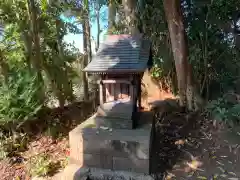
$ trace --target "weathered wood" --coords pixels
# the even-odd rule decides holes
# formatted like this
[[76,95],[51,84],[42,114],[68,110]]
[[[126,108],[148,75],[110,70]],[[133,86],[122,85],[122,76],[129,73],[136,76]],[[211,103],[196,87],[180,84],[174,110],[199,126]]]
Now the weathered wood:
[[97,82],[99,85],[102,81],[103,84],[115,84],[117,83],[122,84],[120,83],[127,84],[131,84],[131,81],[126,80],[122,79],[116,80],[112,79],[114,80],[108,79],[106,80],[98,80]]
[[106,101],[107,103],[110,95],[109,88],[109,84],[104,84],[105,89]]
[[113,100],[116,100],[115,91],[115,84],[111,84],[111,95],[113,96]]
[[[132,83],[130,86],[130,97],[132,102],[134,102],[134,86]],[[133,76],[130,76],[131,83],[132,81],[133,83],[134,78],[133,80]]]
[[99,85],[99,94],[100,102],[100,106],[103,106],[104,101],[103,98],[103,85],[101,82]]
[[120,84],[118,83],[116,84],[115,85],[115,92],[114,97],[115,95],[116,99],[121,99],[121,93]]
[[141,79],[139,76],[138,81],[138,107],[141,108],[142,107],[141,104],[142,106],[141,98],[142,94],[141,96],[142,92],[141,85]]
[[129,98],[129,85],[125,84],[121,84],[121,99]]

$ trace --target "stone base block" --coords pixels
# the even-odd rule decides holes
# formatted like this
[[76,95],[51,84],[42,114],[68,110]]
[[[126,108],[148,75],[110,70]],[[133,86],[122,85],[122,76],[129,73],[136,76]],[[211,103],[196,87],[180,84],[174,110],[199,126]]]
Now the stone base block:
[[138,180],[154,180],[153,176],[141,174],[137,173],[122,171],[115,171],[102,169],[92,168],[79,168],[79,166],[74,164],[70,164],[61,172],[56,175],[51,179],[56,180],[85,180],[89,179],[94,180]]
[[129,171],[141,173],[149,173],[149,150],[150,140],[151,128],[147,129],[136,129],[132,130],[118,129],[107,129],[97,128],[89,126],[89,123],[85,123],[80,125],[72,131],[71,131],[69,135],[70,141],[70,159],[71,163],[77,164],[81,167],[92,167],[97,168],[114,170],[121,171]]

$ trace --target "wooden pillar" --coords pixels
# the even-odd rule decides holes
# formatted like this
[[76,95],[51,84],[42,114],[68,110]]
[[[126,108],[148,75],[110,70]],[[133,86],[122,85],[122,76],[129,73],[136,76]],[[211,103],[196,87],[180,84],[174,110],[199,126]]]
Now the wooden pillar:
[[135,77],[132,75],[131,74],[130,81],[132,82],[130,86],[130,89],[131,101],[133,104],[133,109],[132,124],[132,129],[135,129],[136,128],[138,123],[137,121],[138,117],[137,112],[138,112],[137,107],[137,100],[138,92],[136,90],[138,85],[136,81],[135,82]]
[[[130,96],[131,100],[130,98],[131,102],[135,103],[134,102],[134,85],[132,84],[130,84]],[[133,82],[134,80],[133,75],[130,76],[130,81]]]
[[138,106],[140,110],[142,108],[141,104],[142,106],[141,99],[141,90],[142,92],[141,85],[141,78],[142,77],[138,76]]
[[113,82],[111,85],[110,83],[111,89],[111,95],[113,98],[113,100],[116,100],[115,95],[115,84]]
[[103,96],[104,98],[103,93],[103,86],[102,79],[104,78],[101,77],[99,85],[99,97],[100,103],[100,107],[102,107],[104,102],[104,99]]

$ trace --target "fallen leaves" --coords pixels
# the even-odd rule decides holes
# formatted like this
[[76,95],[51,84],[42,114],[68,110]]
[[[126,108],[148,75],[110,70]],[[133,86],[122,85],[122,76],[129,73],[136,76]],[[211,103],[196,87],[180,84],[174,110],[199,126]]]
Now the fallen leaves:
[[207,180],[207,178],[203,176],[198,176],[197,179],[206,180]]
[[218,161],[216,161],[216,163],[222,166],[224,166],[224,164]]
[[192,168],[190,169],[195,171],[198,170],[202,171],[202,170],[198,168],[201,167],[203,163],[197,160],[191,160],[193,161],[189,162],[186,163],[189,168]]
[[227,172],[225,171],[227,170],[225,170],[221,167],[216,167],[223,173]]
[[178,119],[170,114],[168,119],[168,114],[157,128],[157,140],[160,144],[159,149],[157,152],[159,160],[159,165],[161,168],[165,168],[165,164],[170,165],[171,171],[167,174],[166,179],[184,179],[195,180],[199,179],[206,180],[216,180],[220,179],[239,180],[240,165],[239,158],[239,154],[237,150],[240,146],[230,144],[231,141],[225,137],[222,137],[221,131],[211,127],[213,124],[208,121],[197,121],[195,125],[196,129],[185,130],[186,125],[182,121],[182,119],[178,117]]
[[165,179],[166,180],[170,180],[175,177],[176,177],[173,173],[169,173],[169,171]]
[[186,140],[181,139],[176,141],[175,140],[175,145],[184,145],[186,141]]
[[225,156],[221,156],[219,157],[225,158],[229,157],[227,156],[223,155]]
[[49,137],[43,136],[38,138],[34,141],[30,142],[28,150],[20,154],[22,156],[12,157],[8,162],[0,161],[0,174],[1,180],[30,180],[30,177],[28,177],[26,167],[27,162],[34,156],[41,153],[46,153],[50,155],[53,160],[62,162],[66,157],[67,156],[69,151],[67,147],[68,145],[68,140],[66,139],[58,140],[54,140]]
[[228,174],[235,176],[237,176],[236,173],[232,172],[228,172]]

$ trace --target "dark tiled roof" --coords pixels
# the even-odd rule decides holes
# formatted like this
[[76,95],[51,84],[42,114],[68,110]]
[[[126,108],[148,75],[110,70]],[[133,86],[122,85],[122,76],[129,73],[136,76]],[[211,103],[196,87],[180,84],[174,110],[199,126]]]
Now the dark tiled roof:
[[149,59],[150,47],[150,43],[148,40],[144,40],[140,37],[135,37],[128,35],[109,35],[105,41],[101,43],[100,47],[98,51],[91,61],[84,70],[88,72],[140,72],[144,71],[147,67],[147,63]]

